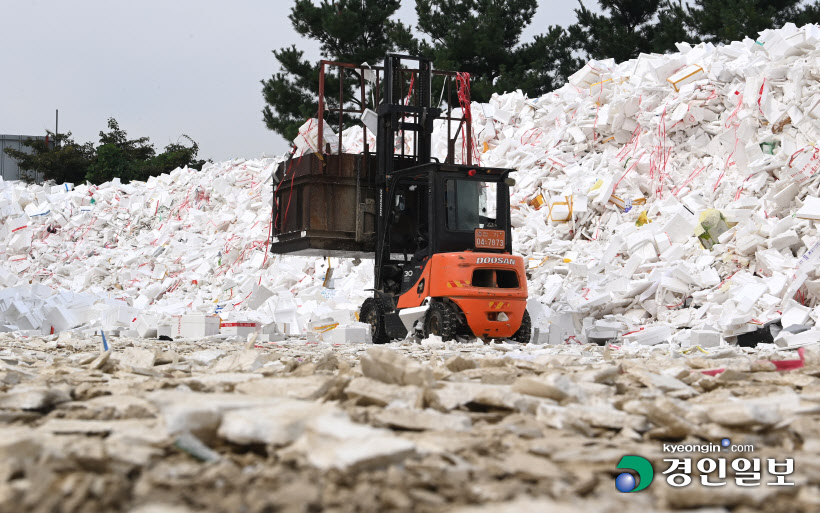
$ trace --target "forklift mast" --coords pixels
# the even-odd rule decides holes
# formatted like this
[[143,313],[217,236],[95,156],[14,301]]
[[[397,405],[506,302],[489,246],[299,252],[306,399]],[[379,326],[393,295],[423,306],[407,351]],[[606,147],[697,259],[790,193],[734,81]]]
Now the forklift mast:
[[[441,113],[440,109],[431,107],[432,63],[431,59],[395,54],[387,54],[384,61],[384,102],[377,107],[378,123],[377,146],[377,156],[378,168],[377,185],[385,185],[386,177],[398,170],[431,162],[431,139],[434,121]],[[418,105],[405,105],[405,99],[401,97],[399,85],[397,81],[401,75],[403,61],[416,61],[418,66],[418,79],[416,96]],[[412,133],[415,152],[409,155],[404,154],[405,140]],[[402,152],[397,155],[395,149],[397,137],[400,137]]]

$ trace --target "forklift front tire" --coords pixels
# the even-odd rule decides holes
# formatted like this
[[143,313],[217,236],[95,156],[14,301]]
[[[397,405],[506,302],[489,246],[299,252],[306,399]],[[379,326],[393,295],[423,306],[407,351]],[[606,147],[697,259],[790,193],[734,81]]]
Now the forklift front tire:
[[368,298],[362,304],[359,317],[360,321],[365,323],[370,324],[372,340],[373,344],[384,344],[389,342],[390,340],[385,331],[384,318],[384,307],[381,301],[375,298]]
[[431,302],[424,320],[424,327],[423,332],[424,338],[434,335],[440,336],[443,341],[449,341],[454,339],[459,325],[457,316],[453,309],[450,305],[439,302]]

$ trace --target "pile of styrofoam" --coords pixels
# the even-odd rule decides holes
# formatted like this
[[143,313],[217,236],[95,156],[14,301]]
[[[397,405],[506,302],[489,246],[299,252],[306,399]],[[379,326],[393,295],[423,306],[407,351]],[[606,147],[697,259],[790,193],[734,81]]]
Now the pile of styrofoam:
[[[789,26],[724,46],[679,44],[675,55],[643,55],[627,62],[591,61],[572,76],[567,86],[533,100],[518,92],[494,96],[488,104],[472,104],[473,126],[481,165],[516,168],[513,198],[514,251],[529,259],[529,306],[540,339],[556,343],[620,337],[626,342],[650,344],[674,337],[683,342],[706,343],[748,332],[779,318],[784,326],[815,323],[818,319],[820,244],[816,222],[820,217],[820,172],[820,26]],[[220,315],[224,320],[271,324],[294,334],[352,322],[372,280],[372,263],[268,255],[274,158],[207,165],[201,172],[182,168],[142,183],[42,187],[0,182],[0,287],[0,323],[5,329],[44,333],[73,326],[94,326],[148,333],[150,323],[167,327],[182,314]],[[365,130],[355,126],[341,134],[342,152],[362,152]],[[306,152],[316,148],[317,130],[308,122],[294,145]],[[447,150],[445,123],[437,121],[433,144],[434,156],[443,159]],[[324,142],[336,151],[340,138],[326,129]],[[800,338],[801,343],[815,336],[813,330]],[[376,140],[367,132],[371,152]]]
[[[343,323],[354,321],[354,313],[366,294],[360,284],[372,279],[372,266],[335,259],[328,261],[272,255],[268,252],[273,193],[272,176],[277,158],[205,165],[202,171],[182,169],[141,182],[122,184],[117,180],[97,186],[42,186],[0,181],[0,288],[0,330],[44,334],[80,326],[99,327],[109,331],[132,330],[134,335],[154,332],[159,327],[185,324],[174,316],[218,314],[229,323],[251,321],[261,328],[274,322],[289,333],[302,333],[312,318],[329,317]],[[323,286],[330,265],[338,279],[328,281],[332,289]]]
[[[765,322],[783,317],[784,323],[813,324],[820,316],[820,309],[814,307],[820,292],[820,240],[815,220],[820,219],[818,172],[820,165],[820,26],[787,27],[763,32],[756,41],[748,39],[725,46],[678,44],[679,54],[642,56],[629,62],[592,61],[572,76],[566,86],[535,100],[518,93],[495,95],[487,105],[473,105],[478,142],[490,148],[482,156],[482,165],[515,168],[517,183],[513,197],[514,250],[531,259],[530,295],[550,308],[545,311],[531,302],[545,328],[560,326],[562,339],[610,330],[623,334],[656,322],[661,337],[654,337],[646,327],[631,338],[649,343],[686,327],[717,329],[727,337],[755,330]],[[704,212],[723,218],[729,230],[718,234],[713,247],[705,250],[695,233]]]

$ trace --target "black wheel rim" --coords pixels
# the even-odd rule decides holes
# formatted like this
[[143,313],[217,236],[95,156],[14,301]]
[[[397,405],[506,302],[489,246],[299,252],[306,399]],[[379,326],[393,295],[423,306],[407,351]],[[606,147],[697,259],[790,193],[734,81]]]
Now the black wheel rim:
[[378,317],[376,311],[368,311],[365,317],[365,322],[371,325],[371,334],[375,334],[377,327]]
[[430,333],[439,336],[441,333],[441,321],[437,315],[432,315],[430,322]]

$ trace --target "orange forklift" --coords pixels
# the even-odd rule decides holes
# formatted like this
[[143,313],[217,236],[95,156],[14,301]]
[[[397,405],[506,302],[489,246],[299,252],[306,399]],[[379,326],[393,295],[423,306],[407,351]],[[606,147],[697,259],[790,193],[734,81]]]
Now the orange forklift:
[[[373,343],[385,343],[411,334],[425,338],[434,334],[448,341],[460,336],[530,342],[531,322],[526,308],[527,284],[523,257],[512,255],[509,189],[515,182],[509,175],[515,170],[455,164],[450,154],[444,163],[431,156],[431,138],[435,119],[451,119],[451,107],[443,117],[441,109],[430,106],[432,81],[434,72],[431,60],[388,53],[384,62],[382,83],[376,87],[384,97],[376,106],[377,124],[375,160],[366,149],[361,155],[325,153],[318,162],[296,165],[308,171],[287,173],[295,161],[283,162],[275,176],[274,235],[273,252],[318,256],[355,256],[375,259],[373,297],[365,300],[360,309],[360,320],[371,325]],[[293,189],[301,185],[294,210],[297,221],[284,221],[283,203],[293,201]],[[342,113],[365,112],[364,104],[353,110],[340,100],[337,104],[341,126]],[[325,210],[331,213],[323,220],[318,204],[310,205],[311,198],[325,198]],[[404,94],[402,75],[411,73],[412,93]],[[350,209],[344,208],[345,197],[355,195]],[[469,137],[469,119],[460,118],[462,129],[466,123]],[[320,93],[320,120],[322,116],[324,95]],[[346,227],[340,226],[351,216],[356,219]],[[418,68],[407,67],[404,61],[413,61]],[[411,152],[404,151],[410,140]],[[344,209],[355,215],[346,217]],[[324,80],[324,61],[321,76]]]

